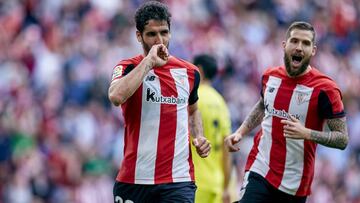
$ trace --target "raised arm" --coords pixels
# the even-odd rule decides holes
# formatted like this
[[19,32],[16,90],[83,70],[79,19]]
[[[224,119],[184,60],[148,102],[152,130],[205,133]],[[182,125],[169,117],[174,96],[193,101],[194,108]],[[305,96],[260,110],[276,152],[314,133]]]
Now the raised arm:
[[247,116],[244,121],[240,126],[234,133],[230,135],[225,138],[225,145],[228,149],[231,152],[238,151],[239,147],[235,145],[240,141],[243,136],[247,134],[259,125],[260,125],[265,114],[265,110],[263,97],[261,97],[258,101],[254,106],[251,111]]
[[126,75],[120,78],[115,80],[111,83],[108,91],[109,99],[112,103],[116,106],[123,104],[128,98],[132,96],[137,89],[138,89],[147,73],[154,67],[159,66],[165,65],[168,60],[168,51],[166,47],[162,44],[158,44],[153,46],[150,50],[147,56],[143,59],[139,65]]

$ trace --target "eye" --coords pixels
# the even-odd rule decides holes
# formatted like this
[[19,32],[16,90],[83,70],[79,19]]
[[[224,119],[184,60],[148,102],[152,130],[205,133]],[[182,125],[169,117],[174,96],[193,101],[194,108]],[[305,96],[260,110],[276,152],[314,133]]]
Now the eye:
[[149,32],[145,34],[150,37],[156,36],[156,33],[154,32]]
[[310,46],[311,44],[311,42],[307,40],[302,42],[304,43],[303,44],[307,46]]
[[293,43],[297,43],[298,41],[298,39],[294,38],[290,39],[290,42]]
[[169,33],[169,31],[167,30],[163,30],[162,32],[161,30],[161,35],[168,35]]

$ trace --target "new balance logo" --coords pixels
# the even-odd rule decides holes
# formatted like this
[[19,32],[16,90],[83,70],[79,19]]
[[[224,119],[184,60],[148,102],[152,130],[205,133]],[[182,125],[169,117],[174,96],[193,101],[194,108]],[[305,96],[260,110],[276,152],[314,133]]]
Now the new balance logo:
[[146,81],[154,81],[156,77],[152,75],[151,76],[147,76],[145,80]]
[[271,93],[273,93],[275,89],[274,87],[269,87],[268,91]]
[[146,97],[146,101],[149,102],[157,103],[170,104],[184,104],[186,103],[186,99],[184,98],[177,98],[173,96],[169,97],[159,96],[156,95],[156,92],[151,91],[150,88],[147,88]]

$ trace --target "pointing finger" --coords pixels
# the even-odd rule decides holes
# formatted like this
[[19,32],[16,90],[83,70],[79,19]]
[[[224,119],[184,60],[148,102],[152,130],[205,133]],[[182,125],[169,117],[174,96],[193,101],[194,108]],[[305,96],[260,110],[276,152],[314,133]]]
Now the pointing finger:
[[289,114],[291,120],[294,121],[299,121],[291,114]]

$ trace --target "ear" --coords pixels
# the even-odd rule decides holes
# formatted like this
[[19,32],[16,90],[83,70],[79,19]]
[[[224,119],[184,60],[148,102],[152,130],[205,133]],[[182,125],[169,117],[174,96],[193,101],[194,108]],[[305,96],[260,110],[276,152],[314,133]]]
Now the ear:
[[137,40],[138,42],[142,42],[142,37],[140,31],[137,30],[136,33]]
[[310,55],[314,56],[316,53],[317,47],[315,46],[313,46],[312,54]]
[[282,41],[282,46],[284,50],[286,46],[286,41]]

